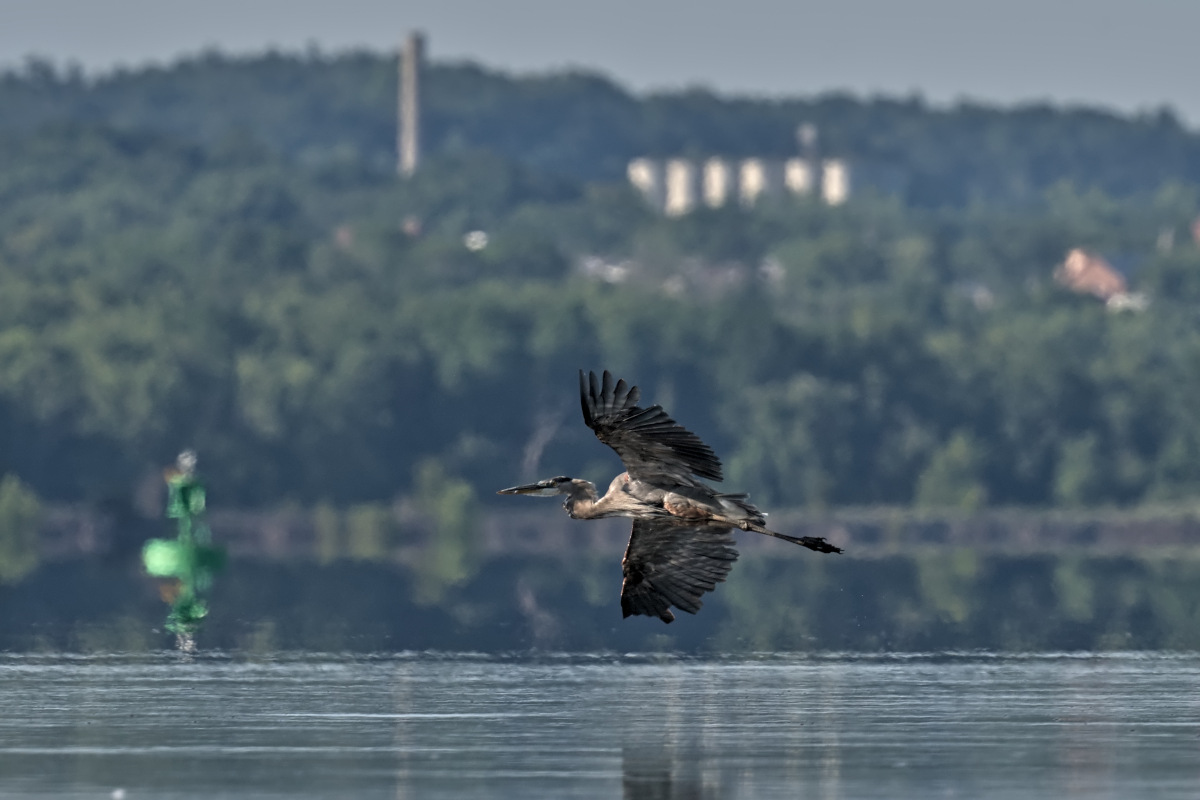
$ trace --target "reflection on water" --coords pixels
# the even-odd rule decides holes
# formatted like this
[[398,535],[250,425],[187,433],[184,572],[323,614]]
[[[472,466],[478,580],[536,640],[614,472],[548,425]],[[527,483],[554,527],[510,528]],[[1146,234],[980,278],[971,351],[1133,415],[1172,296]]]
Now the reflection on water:
[[705,784],[701,773],[702,759],[698,753],[677,753],[660,744],[649,743],[641,745],[625,745],[622,749],[622,797],[626,800],[704,800],[722,797],[715,786]]
[[479,657],[401,656],[359,659],[306,656],[247,663],[204,654],[189,661],[159,657],[0,658],[0,796],[102,797],[121,789],[126,797],[185,798],[214,796],[624,798],[813,797],[1193,797],[1200,774],[1200,658],[1192,656],[767,657],[703,661],[604,656],[501,660]]
[[[510,652],[515,651],[745,653],[761,652],[990,650],[1008,652],[1146,650],[1200,651],[1200,552],[1129,554],[990,554],[971,551],[925,551],[882,557],[780,557],[792,552],[763,549],[746,553],[696,616],[681,614],[671,626],[646,617],[622,620],[617,598],[621,577],[618,557],[495,556],[471,565],[469,576],[432,594],[413,567],[392,562],[338,560],[326,565],[302,561],[233,559],[210,593],[211,611],[196,639],[200,649],[264,653],[281,651],[376,652],[411,650]],[[80,559],[46,564],[17,583],[0,584],[0,651],[153,652],[169,645],[158,586],[138,565]]]

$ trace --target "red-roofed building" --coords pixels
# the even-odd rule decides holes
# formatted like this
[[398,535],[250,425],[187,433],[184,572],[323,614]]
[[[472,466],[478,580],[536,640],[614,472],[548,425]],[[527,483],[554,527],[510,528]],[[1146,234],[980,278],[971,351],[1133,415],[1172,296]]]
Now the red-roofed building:
[[1103,258],[1080,248],[1073,248],[1067,255],[1063,263],[1057,267],[1054,273],[1055,280],[1070,290],[1080,293],[1090,294],[1106,301],[1116,296],[1127,294],[1127,287],[1125,278]]

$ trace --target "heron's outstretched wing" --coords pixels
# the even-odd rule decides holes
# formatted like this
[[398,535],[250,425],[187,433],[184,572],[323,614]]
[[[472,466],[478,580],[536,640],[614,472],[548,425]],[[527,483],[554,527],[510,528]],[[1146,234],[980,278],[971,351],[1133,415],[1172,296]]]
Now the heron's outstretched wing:
[[653,483],[662,483],[664,478],[683,485],[693,484],[692,475],[719,481],[723,479],[721,462],[709,446],[698,437],[672,420],[658,404],[645,409],[638,406],[640,392],[636,386],[629,386],[623,379],[614,383],[612,375],[606,370],[601,381],[593,371],[585,378],[582,369],[579,374],[582,412],[585,422],[596,434],[599,439],[617,452],[632,478]]
[[624,578],[621,595],[623,617],[637,614],[658,617],[668,623],[675,619],[670,606],[694,614],[701,608],[701,595],[713,590],[718,582],[723,582],[738,557],[730,527],[711,523],[691,525],[669,518],[634,519],[632,533],[622,563]]

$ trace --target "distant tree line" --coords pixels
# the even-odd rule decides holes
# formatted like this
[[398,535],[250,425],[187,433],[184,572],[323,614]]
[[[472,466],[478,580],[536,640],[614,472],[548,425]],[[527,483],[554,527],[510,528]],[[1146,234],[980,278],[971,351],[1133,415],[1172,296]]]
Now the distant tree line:
[[[452,154],[484,149],[543,172],[587,180],[621,181],[629,159],[644,155],[790,156],[796,153],[796,127],[803,122],[816,123],[828,154],[894,168],[905,176],[903,195],[908,204],[934,207],[975,202],[1036,203],[1043,191],[1062,181],[1121,197],[1153,190],[1168,181],[1200,182],[1200,136],[1184,127],[1169,109],[1128,117],[1096,109],[1029,104],[1007,109],[967,102],[946,108],[930,106],[919,97],[861,99],[845,94],[774,100],[723,96],[703,89],[636,96],[603,76],[582,72],[513,76],[469,63],[433,63],[427,69],[424,90],[423,142],[432,154]],[[332,55],[313,50],[305,54],[224,55],[213,50],[166,66],[119,70],[94,79],[38,58],[0,76],[0,129],[27,133],[57,122],[96,124],[128,131],[153,131],[209,146],[249,140],[303,163],[364,165],[382,173],[395,168],[396,55],[362,51]]]

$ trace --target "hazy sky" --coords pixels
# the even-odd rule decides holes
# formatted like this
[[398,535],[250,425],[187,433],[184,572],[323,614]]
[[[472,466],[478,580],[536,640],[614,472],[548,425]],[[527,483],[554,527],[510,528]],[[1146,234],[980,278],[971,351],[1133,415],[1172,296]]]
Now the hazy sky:
[[1003,103],[1039,99],[1079,102],[1133,112],[1169,104],[1194,126],[1200,126],[1200,0],[812,0],[605,0],[596,3],[571,0],[85,0],[0,0],[0,65],[13,66],[32,53],[78,62],[90,69],[168,60],[213,45],[232,52],[259,51],[270,45],[296,51],[310,41],[330,51],[353,46],[392,48],[411,27],[426,31],[433,60],[470,58],[492,67],[518,71],[542,71],[572,65],[603,72],[634,89],[703,85],[730,93],[805,94],[844,88],[856,93],[921,94],[933,101],[949,101],[963,97]]

